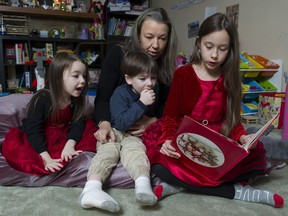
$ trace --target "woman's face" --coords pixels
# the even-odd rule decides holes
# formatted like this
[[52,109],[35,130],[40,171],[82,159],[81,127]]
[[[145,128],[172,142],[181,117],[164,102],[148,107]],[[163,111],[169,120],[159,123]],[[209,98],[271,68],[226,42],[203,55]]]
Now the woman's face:
[[168,26],[165,24],[157,22],[153,20],[149,20],[144,21],[142,25],[141,31],[139,37],[140,42],[141,46],[153,59],[157,59],[161,56],[164,51],[166,47],[168,42],[169,30]]

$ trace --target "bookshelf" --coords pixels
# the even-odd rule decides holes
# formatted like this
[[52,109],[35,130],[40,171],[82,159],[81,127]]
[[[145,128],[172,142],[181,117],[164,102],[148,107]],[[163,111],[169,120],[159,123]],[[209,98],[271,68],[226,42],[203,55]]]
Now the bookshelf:
[[[128,22],[133,23],[139,15],[139,11],[135,12],[134,10],[126,11],[111,11],[106,8],[105,16],[106,20],[105,32],[106,40],[84,40],[76,39],[76,37],[68,38],[46,38],[29,36],[28,33],[35,29],[41,30],[42,28],[50,29],[56,26],[67,26],[67,30],[72,29],[71,27],[82,25],[90,26],[93,20],[98,17],[95,13],[72,12],[57,10],[52,10],[40,8],[30,8],[16,7],[0,5],[0,17],[2,14],[27,17],[30,23],[28,27],[22,27],[25,29],[25,33],[19,34],[0,35],[0,84],[2,85],[3,91],[15,91],[15,89],[8,89],[7,80],[21,80],[24,72],[29,72],[33,81],[34,77],[34,70],[36,66],[36,63],[30,64],[18,64],[12,61],[8,63],[6,54],[7,46],[15,47],[15,44],[20,44],[27,45],[28,51],[28,55],[30,62],[33,58],[33,53],[32,48],[44,48],[48,43],[52,50],[54,56],[59,48],[60,47],[74,50],[78,54],[84,53],[84,51],[96,52],[98,56],[96,62],[88,67],[97,72],[101,67],[101,63],[110,45],[125,40],[127,37],[121,34],[115,35],[114,33],[108,36],[108,21],[114,17],[115,19],[125,21],[128,27]],[[150,0],[129,0],[133,5],[150,4]],[[44,66],[48,69],[49,64],[45,62]],[[106,1],[106,7],[109,1]]]
[[106,32],[107,40],[119,41],[124,40],[126,38],[131,36],[134,22],[141,13],[151,5],[149,0],[130,0],[130,7],[121,7],[121,5],[116,9],[110,9],[109,6],[109,2],[111,1],[106,1],[106,20],[107,22],[105,32]]
[[55,18],[56,17],[62,19],[75,20],[80,21],[78,20],[86,21],[94,19],[96,15],[92,13],[80,13],[71,12],[56,10],[46,10],[42,8],[26,8],[22,7],[2,6],[0,4],[0,14],[2,13],[6,14],[15,15],[25,15],[36,18],[47,19]]
[[[72,50],[79,55],[87,51],[93,52],[98,56],[95,62],[89,65],[89,69],[100,69],[102,60],[103,60],[105,53],[105,48],[108,42],[103,40],[84,40],[78,39],[78,35],[75,34],[75,37],[67,38],[63,37],[59,38],[43,37],[36,36],[29,34],[34,28],[38,30],[38,34],[41,29],[47,29],[50,37],[50,33],[49,29],[60,26],[67,26],[67,29],[74,25],[83,26],[89,26],[97,15],[93,13],[71,12],[56,10],[46,10],[42,8],[27,8],[7,6],[0,5],[0,16],[4,18],[4,15],[20,16],[24,17],[29,21],[29,25],[25,26],[25,32],[10,33],[5,35],[0,35],[0,83],[4,91],[14,92],[18,84],[19,86],[24,73],[26,72],[30,73],[31,81],[35,78],[34,70],[37,64],[33,61],[33,48],[45,48],[49,47],[51,56],[55,55],[59,49],[63,49]],[[9,56],[7,56],[7,47],[14,49],[16,44],[24,45],[28,54],[29,64],[26,62],[17,62],[16,55],[9,60]],[[44,65],[46,70],[49,66],[49,62],[45,60]],[[12,84],[12,80],[16,87],[8,88],[8,84]]]
[[[78,54],[81,55],[84,51],[92,53],[93,51],[98,57],[94,62],[89,65],[89,69],[101,69],[101,63],[104,57],[105,53],[105,47],[108,43],[105,41],[86,40],[74,39],[36,38],[26,36],[0,36],[0,84],[2,84],[3,91],[15,91],[15,87],[11,88],[8,88],[8,80],[18,80],[18,85],[22,78],[24,72],[29,72],[30,74],[31,80],[35,79],[34,70],[36,66],[36,62],[30,62],[33,58],[34,53],[32,49],[35,48],[47,48],[47,45],[50,45],[52,49],[52,55],[55,55],[59,49],[66,49]],[[16,44],[22,44],[23,46],[27,46],[27,54],[31,65],[24,62],[17,62],[16,56],[9,58],[7,55],[7,47],[14,49]],[[44,61],[44,66],[47,70],[49,66],[48,61]],[[16,55],[15,51],[13,55]]]

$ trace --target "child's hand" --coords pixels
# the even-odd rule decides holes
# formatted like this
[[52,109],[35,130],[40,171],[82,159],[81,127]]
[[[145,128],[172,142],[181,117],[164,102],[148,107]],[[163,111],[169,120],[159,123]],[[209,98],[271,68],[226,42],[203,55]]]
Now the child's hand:
[[44,152],[43,152],[39,155],[42,157],[44,164],[46,172],[47,171],[55,172],[61,170],[62,167],[63,169],[63,165],[61,163],[62,160],[60,159],[52,159],[48,152],[46,151]]
[[155,117],[149,117],[145,115],[135,123],[134,124],[131,128],[130,127],[128,131],[127,131],[130,135],[140,137],[142,136],[146,128],[151,124],[156,121],[157,121],[157,118]]
[[170,140],[166,140],[163,144],[160,150],[161,153],[170,157],[176,158],[176,159],[180,158],[181,155],[177,152],[176,151],[176,150],[171,144],[172,141]]
[[154,89],[145,89],[141,92],[140,97],[140,101],[145,105],[150,105],[154,103],[155,101],[156,96],[154,91],[152,90]]
[[252,137],[253,135],[254,137],[254,134],[250,134],[248,135],[242,135],[239,140],[240,144],[242,144],[242,145],[248,142]]
[[83,152],[81,150],[77,150],[77,152],[74,147],[75,147],[76,143],[74,140],[69,139],[66,144],[62,151],[61,155],[61,159],[66,161],[66,162],[72,159],[74,155],[75,156],[78,155]]

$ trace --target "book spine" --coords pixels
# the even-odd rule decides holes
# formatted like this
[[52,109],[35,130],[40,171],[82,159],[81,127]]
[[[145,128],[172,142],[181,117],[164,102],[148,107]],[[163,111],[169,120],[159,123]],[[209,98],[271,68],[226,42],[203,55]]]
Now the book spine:
[[53,54],[53,47],[52,43],[46,43],[45,47],[46,45],[46,58],[49,59],[53,59],[54,55]]
[[26,72],[25,73],[25,86],[26,88],[30,88],[30,81],[31,83],[30,78],[30,72],[28,71]]
[[29,54],[28,47],[27,43],[24,43],[24,44],[23,48],[24,46],[23,53],[23,63],[26,64],[24,63],[29,62]]
[[15,52],[16,64],[21,64],[21,60],[23,58],[21,57],[22,55],[20,49],[20,44],[16,43],[15,46]]

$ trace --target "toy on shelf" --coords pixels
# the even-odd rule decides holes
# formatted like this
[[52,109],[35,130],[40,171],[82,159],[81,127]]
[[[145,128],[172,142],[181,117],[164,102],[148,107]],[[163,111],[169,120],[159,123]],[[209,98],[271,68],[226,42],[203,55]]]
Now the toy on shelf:
[[44,54],[46,50],[45,48],[40,49],[36,48],[32,48],[32,50],[36,52],[36,54],[33,58],[37,63],[37,65],[35,69],[35,74],[37,82],[37,91],[44,88],[45,84],[45,69],[43,65],[43,61],[47,60],[47,59]]
[[245,102],[247,103],[242,102],[242,114],[253,113],[257,113],[258,111],[258,103],[255,101],[251,101],[249,102]]
[[241,53],[240,54],[240,69],[263,69],[264,67],[260,64],[250,57],[249,56],[247,52],[243,52]]
[[278,69],[279,67],[279,65],[270,60],[263,57],[259,55],[247,55],[251,58],[260,64],[266,69]]
[[246,89],[246,92],[251,92],[264,91],[264,88],[260,85],[254,80],[250,78],[244,78],[242,82],[243,83],[242,88]]
[[81,52],[80,55],[81,58],[84,59],[85,62],[89,65],[90,65],[94,62],[95,62],[99,55],[98,54],[94,52],[87,51],[85,52]]
[[98,14],[99,18],[100,19],[102,24],[105,23],[105,0],[98,1],[92,0],[91,5],[88,11],[90,13],[94,13]]
[[179,67],[187,64],[187,59],[184,53],[185,52],[181,50],[180,52],[179,50],[177,57],[176,56],[177,67]]
[[258,84],[266,91],[277,91],[277,87],[272,84],[272,83],[267,80],[257,80]]
[[279,67],[279,65],[272,61],[259,55],[251,55],[246,52],[242,52],[241,54],[240,52],[240,68],[242,71],[244,77],[264,77],[264,78],[273,76],[277,71]]

